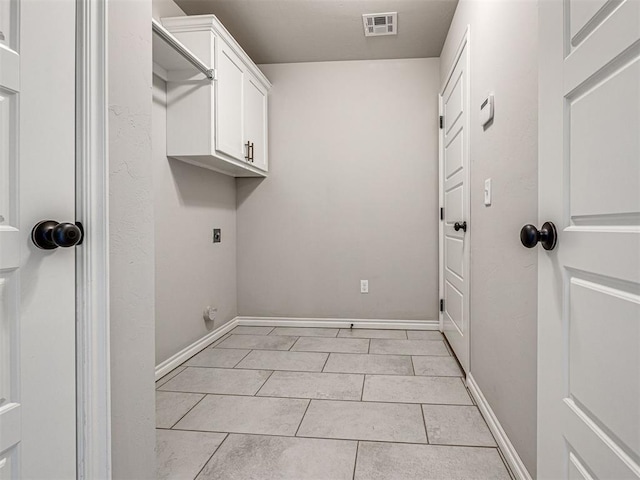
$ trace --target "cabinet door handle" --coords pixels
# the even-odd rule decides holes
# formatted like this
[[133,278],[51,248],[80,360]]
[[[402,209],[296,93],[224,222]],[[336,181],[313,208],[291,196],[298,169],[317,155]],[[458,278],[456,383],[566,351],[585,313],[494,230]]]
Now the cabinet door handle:
[[254,143],[252,142],[250,142],[250,159],[251,163],[254,163]]
[[246,151],[245,160],[248,162],[252,161],[251,160],[251,142],[248,141],[245,145],[247,149]]

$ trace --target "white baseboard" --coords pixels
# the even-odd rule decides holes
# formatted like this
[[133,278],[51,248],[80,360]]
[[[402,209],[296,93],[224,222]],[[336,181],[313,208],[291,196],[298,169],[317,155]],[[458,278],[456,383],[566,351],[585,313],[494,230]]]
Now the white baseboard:
[[237,316],[238,325],[253,326],[274,326],[297,327],[318,327],[349,328],[352,323],[354,328],[404,329],[413,330],[439,330],[439,320],[404,320],[382,319],[359,319],[337,318],[313,318],[291,317],[267,317]]
[[470,373],[467,377],[467,385],[498,444],[512,472],[517,480],[533,480],[517,452],[480,389],[473,376]]
[[158,380],[188,359],[214,342],[238,325],[237,317],[228,322],[209,333],[200,339],[177,353],[168,359],[156,366],[155,373],[156,382]]

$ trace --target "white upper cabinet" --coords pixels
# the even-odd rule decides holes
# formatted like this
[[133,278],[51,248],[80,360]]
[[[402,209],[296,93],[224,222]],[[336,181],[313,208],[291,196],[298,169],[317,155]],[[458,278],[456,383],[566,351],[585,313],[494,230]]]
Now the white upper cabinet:
[[244,160],[243,143],[245,137],[243,129],[243,98],[244,78],[247,74],[244,64],[229,46],[223,42],[218,42],[216,50],[216,61],[217,79],[215,83],[216,91],[216,102],[215,141],[216,151],[238,160]]
[[271,84],[213,14],[166,18],[162,18],[162,24],[174,38],[213,70],[213,81],[193,68],[164,71],[155,64],[156,71],[167,80],[167,156],[236,177],[255,177],[266,176],[268,169],[267,130],[267,95]]
[[244,128],[246,140],[245,151],[248,151],[250,161],[256,167],[266,171],[268,170],[267,157],[268,144],[267,139],[267,90],[262,83],[257,80],[253,75],[249,74],[244,77]]

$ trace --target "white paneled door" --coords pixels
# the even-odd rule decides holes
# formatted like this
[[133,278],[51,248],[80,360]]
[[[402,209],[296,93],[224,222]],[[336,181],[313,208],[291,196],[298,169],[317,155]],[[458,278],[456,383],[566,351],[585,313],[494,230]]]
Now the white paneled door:
[[538,356],[538,451],[537,474],[539,479],[640,479],[640,0],[541,0],[540,5],[540,67],[539,222],[554,222],[559,232],[556,249],[539,251]]
[[441,94],[441,111],[442,115],[441,146],[442,162],[440,176],[441,194],[444,211],[442,224],[442,302],[441,306],[443,331],[465,371],[469,372],[469,256],[470,252],[469,233],[470,220],[469,185],[469,128],[468,31],[457,52],[455,64]]
[[75,301],[75,253],[73,248],[59,248],[48,251],[39,249],[30,241],[31,228],[41,220],[73,221],[75,217],[75,2],[71,0],[0,0],[0,479],[29,478],[76,478]]

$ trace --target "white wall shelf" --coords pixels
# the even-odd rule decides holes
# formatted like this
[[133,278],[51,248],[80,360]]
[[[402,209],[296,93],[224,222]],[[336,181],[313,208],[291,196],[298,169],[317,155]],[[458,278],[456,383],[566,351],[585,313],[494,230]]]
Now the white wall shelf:
[[235,177],[266,177],[268,169],[267,97],[271,84],[214,15],[162,18],[162,24],[154,20],[152,26],[154,32],[153,39],[154,72],[167,82],[167,156],[195,165]]
[[213,69],[200,59],[167,30],[156,20],[152,18],[152,29],[153,33],[152,44],[153,53],[154,73],[164,80],[169,81],[169,71],[193,72],[194,73],[199,72],[207,78],[209,71],[212,81],[214,73]]

